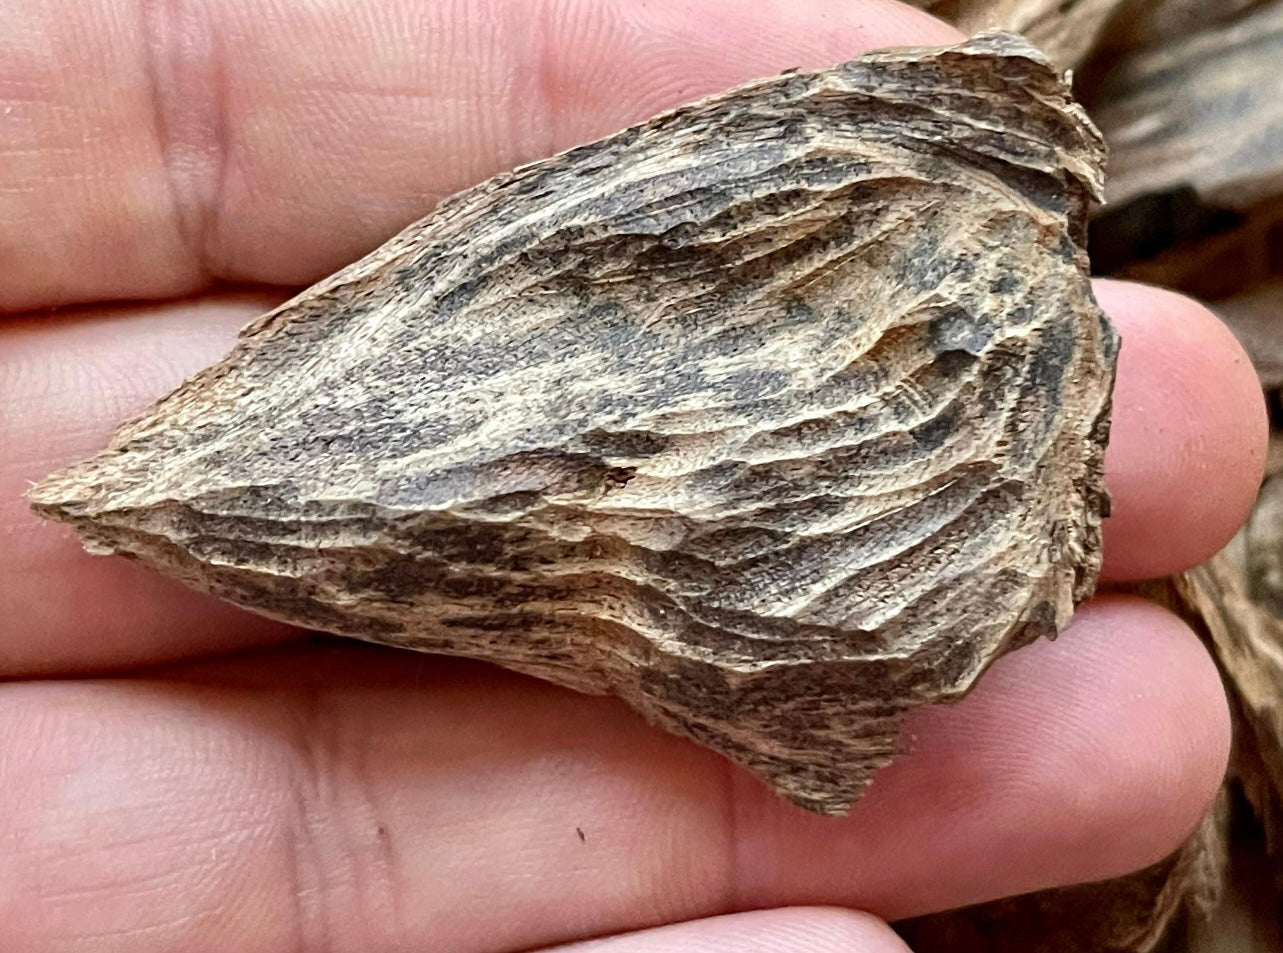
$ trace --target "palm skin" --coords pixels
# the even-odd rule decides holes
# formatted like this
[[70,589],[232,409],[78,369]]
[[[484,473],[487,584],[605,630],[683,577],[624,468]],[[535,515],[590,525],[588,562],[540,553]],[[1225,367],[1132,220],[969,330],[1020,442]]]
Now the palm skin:
[[[1122,874],[1164,856],[1195,826],[1218,784],[1228,749],[1228,716],[1215,668],[1194,635],[1173,616],[1136,598],[1102,597],[1085,606],[1064,636],[1003,658],[962,704],[918,713],[905,736],[909,753],[885,772],[847,820],[821,819],[792,808],[713,755],[649,729],[615,700],[583,697],[485,666],[321,641],[186,591],[123,561],[88,558],[64,532],[29,515],[20,497],[30,480],[98,448],[116,424],[225,351],[240,325],[297,286],[352,259],[453,191],[510,165],[611,131],[681,101],[787,67],[823,67],[879,45],[952,41],[952,30],[891,0],[810,0],[723,7],[711,1],[523,0],[143,3],[125,16],[119,3],[19,0],[0,35],[0,306],[9,312],[0,325],[0,665],[10,680],[0,687],[0,946],[15,951],[412,950],[481,953],[590,941],[602,953],[660,950],[903,950],[883,921],[1035,889]],[[1124,335],[1107,476],[1117,514],[1106,525],[1106,579],[1120,583],[1179,571],[1215,552],[1247,514],[1264,462],[1264,416],[1254,374],[1231,335],[1200,305],[1156,289],[1102,281],[1097,293]]]

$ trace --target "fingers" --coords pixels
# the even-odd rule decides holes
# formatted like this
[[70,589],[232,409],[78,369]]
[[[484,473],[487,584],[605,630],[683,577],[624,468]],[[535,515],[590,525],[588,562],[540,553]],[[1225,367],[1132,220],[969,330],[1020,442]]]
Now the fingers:
[[741,953],[909,953],[903,942],[888,926],[867,914],[831,908],[794,908],[759,911],[711,918],[556,948],[545,953]]
[[739,5],[731,17],[720,4],[673,0],[472,0],[450,3],[386,0],[362,4],[359,16],[344,3],[270,4],[246,0],[142,4],[139,16],[122,16],[112,0],[67,5],[38,0],[11,0],[0,50],[0,311],[95,300],[187,295],[215,278],[297,284],[317,279],[375,246],[454,191],[519,163],[604,135],[685,101],[787,68],[830,66],[876,46],[951,41],[955,32],[917,10],[886,0],[805,0]]
[[[0,673],[27,674],[96,670],[220,650],[282,637],[286,630],[192,593],[121,560],[87,557],[65,529],[36,519],[20,497],[30,482],[101,447],[120,420],[138,413],[192,371],[218,358],[230,345],[239,326],[272,302],[264,298],[241,296],[158,308],[89,313],[77,319],[11,321],[0,326],[0,403],[8,412],[0,418],[0,571]],[[1100,294],[1124,336],[1107,477],[1114,499],[1114,516],[1106,522],[1106,576],[1120,580],[1175,572],[1216,552],[1244,518],[1259,483],[1264,447],[1264,421],[1259,388],[1238,346],[1212,314],[1184,297],[1139,286],[1100,283]]]
[[[1107,879],[1156,861],[1180,844],[1203,816],[1223,776],[1231,736],[1222,684],[1208,655],[1186,627],[1167,612],[1140,600],[1110,597],[1087,604],[1061,638],[1003,658],[959,710],[941,707],[919,711],[908,734],[911,754],[878,777],[858,819],[860,846],[834,840],[821,824],[809,823],[804,835],[762,813],[741,812],[736,827],[754,832],[756,843],[739,855],[744,869],[761,871],[761,881],[742,886],[744,897],[772,897],[774,902],[836,902],[845,889],[822,869],[859,870],[869,879],[858,905],[891,920],[1058,885]],[[903,870],[913,887],[878,878],[879,871]],[[927,852],[898,859],[896,851]],[[1197,711],[1179,710],[1190,699]]]
[[170,682],[15,683],[0,689],[0,732],[8,741],[0,778],[0,949],[50,951],[49,939],[99,952],[449,949],[455,953],[521,949],[751,909],[796,904],[840,905],[892,919],[1063,883],[1111,877],[1161,858],[1195,826],[1219,783],[1229,744],[1228,718],[1217,671],[1193,635],[1169,613],[1137,600],[1111,599],[1085,610],[1064,637],[1003,658],[975,693],[956,706],[919,713],[906,737],[909,753],[879,776],[867,798],[844,820],[804,814],[710,753],[653,731],[616,701],[577,695],[483,666],[370,649],[291,650],[176,672]]
[[1107,460],[1107,483],[1115,503],[1113,516],[1105,522],[1105,578],[1113,580],[1136,580],[1169,574],[1194,566],[1222,548],[1248,516],[1262,479],[1268,435],[1264,401],[1249,359],[1231,332],[1200,305],[1176,293],[1132,283],[1101,281],[1095,285],[1100,304],[1118,323],[1123,339],[1114,404],[1114,418]]

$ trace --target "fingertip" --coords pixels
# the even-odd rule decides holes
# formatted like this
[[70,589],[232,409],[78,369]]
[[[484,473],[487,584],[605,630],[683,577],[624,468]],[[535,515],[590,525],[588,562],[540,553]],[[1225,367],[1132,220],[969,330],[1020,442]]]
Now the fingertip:
[[1113,514],[1104,524],[1105,578],[1111,580],[1150,578],[1177,572],[1200,563],[1223,547],[1249,515],[1263,472],[1267,439],[1267,421],[1259,381],[1245,352],[1228,328],[1201,304],[1174,292],[1129,282],[1096,281],[1096,295],[1122,336],[1110,445],[1106,457],[1106,482],[1114,501]]
[[[370,945],[367,895],[346,890],[347,874],[363,869],[400,916],[403,940],[521,948],[758,908],[833,904],[896,919],[1035,890],[1113,877],[1147,865],[1175,849],[1200,819],[1218,785],[1230,745],[1227,707],[1215,667],[1193,633],[1170,613],[1133,597],[1090,603],[1056,643],[1041,642],[999,660],[973,693],[958,704],[919,712],[906,735],[909,752],[886,769],[846,820],[808,815],[709,753],[653,731],[621,704],[564,691],[484,666],[348,645],[290,650],[174,671],[174,681],[23,684],[0,696],[0,725],[30,757],[0,800],[0,823],[24,847],[0,867],[0,883],[27,885],[5,935],[41,927],[48,898],[97,896],[100,902],[58,908],[63,936],[130,930],[131,948],[172,949],[197,935],[263,950],[277,940],[255,920],[289,929],[299,908],[288,871],[308,873],[332,925],[353,943]],[[886,939],[878,922],[846,919],[826,933],[795,928],[806,949],[896,949],[858,943]],[[74,775],[81,795],[117,797],[108,829],[78,801],[51,798],[39,779]],[[65,865],[68,826],[105,863]],[[196,881],[207,909],[232,911],[215,922],[184,918]],[[144,882],[147,902],[124,911],[114,899],[123,875],[134,895]],[[138,870],[159,865],[183,876],[132,882]],[[31,840],[35,815],[58,836],[43,846]],[[790,949],[783,926],[772,948]],[[716,922],[706,946],[726,937]],[[658,947],[700,950],[693,941]],[[247,816],[260,834],[243,835]]]
[[[1009,804],[995,803],[994,811],[1031,816],[1030,805],[1016,803],[1038,787],[1043,803],[1031,814],[1042,817],[1045,830],[1039,849],[1062,868],[1061,876],[1074,883],[1117,877],[1160,860],[1178,847],[1201,822],[1223,781],[1232,739],[1229,712],[1221,677],[1208,651],[1191,629],[1173,613],[1136,596],[1101,597],[1083,606],[1061,638],[1012,655],[995,666],[989,699],[982,695],[975,706],[1009,723],[1024,723],[1011,762],[1025,781],[997,789]],[[966,718],[943,733],[944,739],[955,739]]]
[[[1117,832],[1105,857],[1111,860],[1118,875],[1159,860],[1178,847],[1203,820],[1224,780],[1232,739],[1230,713],[1222,678],[1207,648],[1185,622],[1166,609],[1135,596],[1110,596],[1095,600],[1081,609],[1066,637],[1078,640],[1077,660],[1079,684],[1097,700],[1074,750],[1081,763],[1095,765],[1096,785],[1084,785],[1075,796],[1083,812],[1099,819],[1099,827]],[[1122,738],[1126,742],[1101,746],[1099,739]],[[1109,727],[1092,738],[1092,725]]]
[[545,953],[667,953],[678,950],[688,953],[842,953],[909,953],[909,949],[886,923],[866,913],[830,907],[795,907],[732,914],[698,920],[557,948]]
[[1229,714],[1220,676],[1208,652],[1189,627],[1174,614],[1138,597],[1120,596],[1096,599],[1081,608],[1070,627],[1054,642],[1041,642],[998,661],[976,693],[954,714],[943,708],[923,712],[919,756],[947,757],[946,751],[970,750],[974,759],[993,773],[987,778],[968,775],[991,799],[982,812],[989,817],[994,855],[1018,857],[1032,878],[1006,894],[1054,884],[1033,882],[1055,871],[1055,885],[1094,881],[1122,875],[1157,861],[1176,849],[1200,822],[1222,782],[1231,744]]
[[943,803],[978,814],[980,839],[970,849],[1006,868],[994,876],[1007,883],[994,896],[1117,877],[1159,861],[1177,848],[1200,823],[1222,782],[1230,748],[1229,712],[1218,670],[1191,628],[1169,611],[1134,596],[1095,599],[1080,609],[1069,628],[1054,642],[1041,642],[999,660],[977,690],[952,712],[945,707],[924,711],[916,724],[919,740],[909,766],[911,775],[924,763],[940,763],[971,792],[944,794]]
[[1175,850],[1202,819],[1222,781],[1231,741],[1227,704],[1215,666],[1194,633],[1173,614],[1140,599],[1121,596],[1089,603],[1057,642],[1041,642],[999,660],[967,698],[956,704],[921,710],[913,716],[904,738],[909,751],[880,774],[846,820],[816,819],[758,797],[737,819],[742,841],[737,864],[747,897],[785,902],[804,897],[810,902],[852,903],[892,920],[1033,891],[1112,878],[1148,866]]
[[0,311],[108,299],[155,298],[194,293],[214,279],[293,285],[312,282],[371,250],[446,196],[504,170],[618,130],[689,100],[792,67],[829,67],[879,46],[954,42],[960,34],[922,11],[890,0],[764,0],[733,5],[685,0],[388,0],[366,3],[266,3],[248,0],[146,6],[146,15],[121,17],[115,0],[88,0],[68,6],[37,0],[12,0],[0,40],[0,261]]

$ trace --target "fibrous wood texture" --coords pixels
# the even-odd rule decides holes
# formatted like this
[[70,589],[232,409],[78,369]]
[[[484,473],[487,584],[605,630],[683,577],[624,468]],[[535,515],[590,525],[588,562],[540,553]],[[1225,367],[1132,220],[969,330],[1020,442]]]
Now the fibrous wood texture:
[[[1241,568],[1245,576],[1246,585],[1242,587],[1251,598],[1254,615],[1261,612],[1278,621],[1279,631],[1283,633],[1283,478],[1276,472],[1264,481],[1252,513],[1243,531],[1244,555]],[[1277,466],[1280,440],[1271,441]],[[1277,316],[1283,322],[1283,307]],[[1279,726],[1283,732],[1283,719]]]
[[914,4],[955,25],[965,32],[993,29],[1009,30],[1024,35],[1058,66],[1064,68],[1075,67],[1094,49],[1105,26],[1130,0],[909,0]]
[[1190,188],[1208,205],[1242,210],[1283,190],[1283,10],[1283,3],[1262,6],[1242,18],[1189,37],[1131,53],[1111,69],[1097,96],[1093,114],[1111,146],[1110,180],[1107,192],[1111,204],[1123,204],[1144,195]]
[[1241,15],[1262,4],[1262,0],[908,0],[913,5],[926,10],[967,32],[1001,28],[1024,35],[1061,68],[1077,68],[1103,49],[1128,49],[1152,44],[1186,40],[1192,34]]
[[1098,271],[1174,287],[1212,301],[1236,295],[1283,275],[1283,69],[1283,2],[1276,0],[1255,6],[1236,19],[1216,22],[1233,8],[1218,4],[1206,10],[1207,20],[1199,29],[1171,35],[1118,57],[1102,56],[1093,70],[1087,102],[1111,146],[1109,204],[1093,225],[1093,261]]
[[[916,4],[969,30],[984,25],[1024,31],[1062,66],[1075,68],[1079,94],[1111,148],[1109,203],[1093,215],[1091,243],[1094,271],[1174,288],[1208,301],[1240,337],[1256,366],[1273,412],[1274,436],[1266,480],[1234,561],[1219,556],[1208,566],[1165,584],[1171,603],[1202,633],[1218,655],[1237,725],[1235,767],[1225,789],[1233,793],[1229,876],[1219,909],[1190,918],[1190,931],[1180,929],[1180,918],[1165,918],[1144,888],[1153,872],[1084,888],[1033,895],[932,918],[911,935],[917,950],[1134,950],[1148,947],[1117,932],[1116,924],[1151,922],[1163,939],[1156,949],[1178,953],[1278,953],[1283,950],[1283,908],[1269,874],[1264,832],[1276,843],[1282,775],[1267,781],[1283,737],[1272,694],[1283,678],[1277,659],[1283,639],[1283,467],[1283,284],[1283,0],[1102,0],[1058,3],[1053,0],[914,0]],[[1167,888],[1207,896],[1200,877],[1170,879]],[[1224,649],[1213,639],[1203,615],[1215,620]],[[1173,596],[1178,585],[1198,599]]]
[[[1229,326],[1250,356],[1265,389],[1283,387],[1283,278],[1276,280],[1260,284],[1240,294],[1215,303],[1215,311]],[[1279,608],[1283,613],[1283,604]]]
[[1085,279],[1085,210],[1101,187],[1102,144],[1059,75],[1021,39],[991,34],[954,48],[882,51],[819,74],[784,74],[702,102],[467,190],[372,254],[247,327],[233,352],[118,433],[104,454],[49,479],[30,493],[37,511],[72,524],[92,551],[125,553],[206,591],[301,625],[417,649],[479,657],[583,691],[616,693],[658,724],[742,762],[795,802],[821,812],[842,813],[895,751],[903,714],[921,704],[960,696],[998,653],[1060,628],[1095,583],[1104,495],[1101,473],[1117,342]]
[[1283,276],[1283,193],[1263,201],[1241,214],[1204,206],[1190,188],[1173,192],[1156,192],[1099,217],[1093,225],[1093,258],[1102,270],[1117,276],[1172,287],[1214,303],[1218,309],[1224,299],[1252,292],[1261,284],[1268,284]]
[[1130,0],[1108,24],[1098,41],[1104,48],[1134,48],[1142,46],[1158,46],[1187,40],[1192,34],[1212,29],[1246,15],[1254,9],[1278,0]]
[[1244,533],[1237,539],[1234,547],[1174,580],[1177,590],[1199,618],[1229,688],[1235,720],[1235,741],[1231,769],[1264,830],[1267,848],[1277,861],[1283,854],[1283,621],[1250,598],[1244,584],[1244,568],[1229,557],[1229,552],[1246,549],[1248,538]]

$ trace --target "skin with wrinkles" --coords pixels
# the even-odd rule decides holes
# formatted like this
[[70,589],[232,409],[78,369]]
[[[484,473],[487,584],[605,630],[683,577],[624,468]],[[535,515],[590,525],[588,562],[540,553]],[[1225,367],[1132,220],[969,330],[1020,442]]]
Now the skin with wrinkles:
[[118,432],[107,451],[44,481],[29,494],[37,512],[72,524],[91,551],[124,553],[203,590],[291,623],[415,649],[481,658],[582,691],[615,693],[662,726],[740,761],[800,806],[842,814],[895,752],[904,714],[922,704],[959,697],[999,653],[1060,629],[1095,586],[1106,497],[1101,477],[1118,338],[1092,298],[1082,245],[1087,204],[1100,193],[1103,146],[1062,79],[1024,40],[996,33],[953,47],[873,53],[827,72],[785,74],[697,103],[463,191],[373,253],[248,326],[233,351]]

